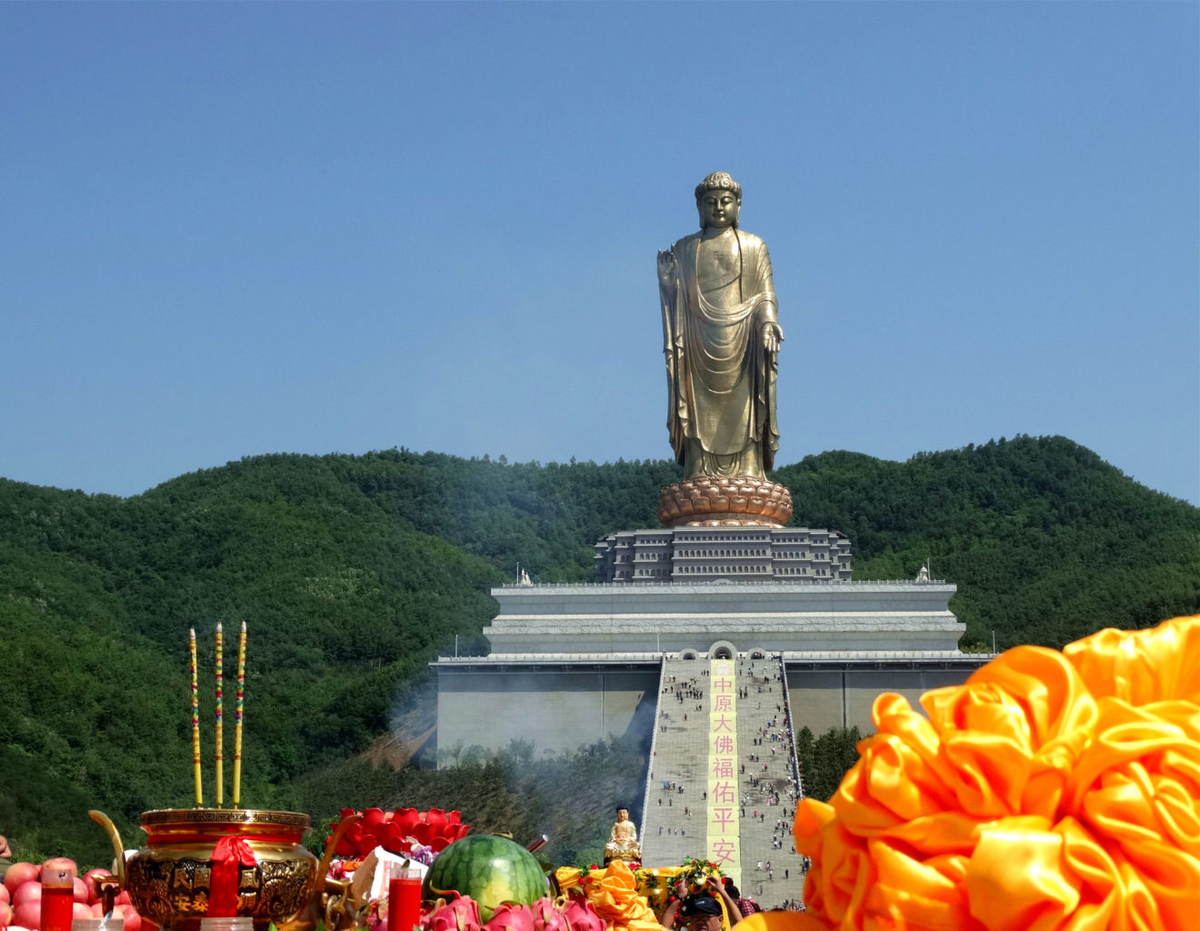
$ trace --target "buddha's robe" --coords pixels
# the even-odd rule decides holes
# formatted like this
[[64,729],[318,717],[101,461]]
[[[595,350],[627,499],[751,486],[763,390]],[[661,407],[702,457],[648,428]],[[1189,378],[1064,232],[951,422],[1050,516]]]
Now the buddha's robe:
[[[734,228],[729,244],[736,263],[726,276],[706,264],[718,261],[698,232],[673,244],[674,274],[660,284],[669,393],[668,429],[671,445],[688,478],[702,475],[762,477],[772,467],[778,444],[775,403],[777,354],[763,349],[762,324],[777,321],[777,307],[767,246],[759,237]],[[722,285],[705,290],[701,282],[716,280]]]
[[632,821],[627,820],[614,822],[610,831],[610,837],[605,850],[606,859],[618,858],[623,859],[640,858],[640,847],[637,841],[637,831]]

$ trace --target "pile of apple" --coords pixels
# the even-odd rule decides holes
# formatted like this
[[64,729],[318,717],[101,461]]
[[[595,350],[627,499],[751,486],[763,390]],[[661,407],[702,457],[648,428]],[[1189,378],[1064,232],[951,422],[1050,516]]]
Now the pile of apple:
[[[42,886],[40,881],[42,865],[25,862],[12,863],[5,872],[3,885],[0,885],[0,929],[27,929],[31,931],[40,931]],[[74,880],[73,919],[103,918],[102,905],[96,881],[98,877],[111,878],[108,870],[94,869]],[[123,920],[124,931],[140,931],[142,920],[132,905],[127,892],[122,890],[116,898],[112,917]],[[58,869],[68,868],[77,874],[76,862],[67,858],[52,858],[43,865]]]

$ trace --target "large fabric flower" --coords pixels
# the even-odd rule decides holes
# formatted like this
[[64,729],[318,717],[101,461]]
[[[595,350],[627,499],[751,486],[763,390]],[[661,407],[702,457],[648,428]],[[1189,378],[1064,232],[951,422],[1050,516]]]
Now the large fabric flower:
[[612,860],[603,871],[593,870],[586,874],[572,868],[560,868],[556,873],[556,880],[564,893],[571,894],[576,887],[581,887],[589,904],[612,931],[661,931],[661,926],[647,900],[639,891],[637,879],[624,861]]
[[828,804],[806,798],[798,807],[793,828],[797,851],[813,859],[804,889],[808,912],[792,924],[795,929],[854,929],[858,931],[1192,931],[1200,927],[1200,616],[1171,620],[1149,631],[1106,630],[1070,645],[1062,653],[1038,647],[1015,647],[975,672],[964,685],[930,691],[920,699],[926,718],[897,695],[880,695],[872,709],[877,732],[859,744],[860,758]]

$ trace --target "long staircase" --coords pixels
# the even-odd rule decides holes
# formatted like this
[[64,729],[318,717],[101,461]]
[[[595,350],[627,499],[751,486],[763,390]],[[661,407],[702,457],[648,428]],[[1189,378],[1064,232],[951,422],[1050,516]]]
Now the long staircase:
[[[676,866],[689,857],[716,858],[715,850],[731,850],[722,871],[732,876],[743,894],[767,909],[800,901],[803,858],[793,852],[791,827],[799,786],[785,678],[779,657],[755,658],[743,654],[718,666],[708,659],[663,658],[651,761],[646,788],[641,836],[644,866]],[[717,848],[709,847],[710,834],[725,842]],[[722,769],[733,779],[721,779]]]
[[708,771],[708,664],[707,660],[682,660],[668,656],[663,662],[652,752],[645,794],[642,841],[643,864],[649,866],[679,865],[685,857],[704,857],[707,848],[705,812]]

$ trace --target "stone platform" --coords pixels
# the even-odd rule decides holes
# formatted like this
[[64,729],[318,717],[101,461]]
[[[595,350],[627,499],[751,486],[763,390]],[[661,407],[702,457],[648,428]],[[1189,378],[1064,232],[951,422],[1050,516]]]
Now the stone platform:
[[721,582],[605,585],[590,584],[512,585],[491,589],[500,611],[483,632],[491,644],[492,660],[512,654],[604,654],[706,652],[714,642],[727,642],[735,652],[761,651],[786,655],[823,651],[914,651],[956,654],[963,628],[947,606],[956,586],[937,582],[766,582],[754,583]]

